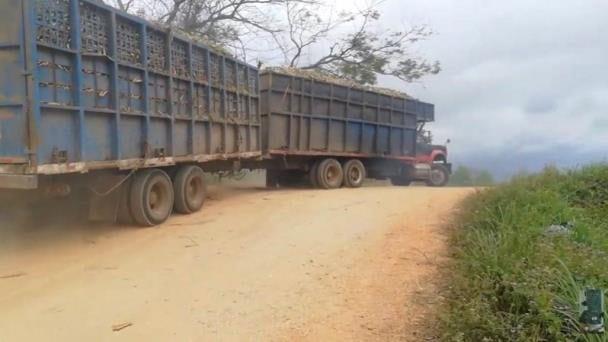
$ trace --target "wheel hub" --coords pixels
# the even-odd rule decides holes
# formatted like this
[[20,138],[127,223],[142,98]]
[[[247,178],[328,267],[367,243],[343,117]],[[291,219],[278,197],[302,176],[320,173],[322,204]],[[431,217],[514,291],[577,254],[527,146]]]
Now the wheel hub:
[[434,184],[441,184],[444,180],[444,173],[439,170],[433,170],[431,173],[431,179]]
[[157,211],[162,210],[162,207],[165,194],[162,188],[159,184],[154,184],[150,190],[148,201],[150,209],[153,211]]
[[358,168],[354,168],[352,169],[351,169],[349,174],[350,178],[350,179],[353,183],[357,183],[360,181],[361,177],[361,173]]
[[332,181],[335,180],[336,176],[336,174],[337,174],[333,168],[330,168],[327,173],[327,176],[328,180]]

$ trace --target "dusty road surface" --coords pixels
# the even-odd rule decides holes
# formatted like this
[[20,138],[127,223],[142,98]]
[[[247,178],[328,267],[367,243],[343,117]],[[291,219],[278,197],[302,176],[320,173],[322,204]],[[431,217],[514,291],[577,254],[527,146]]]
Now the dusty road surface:
[[[467,189],[437,189],[422,187],[370,187],[329,191],[300,189],[272,190],[251,187],[238,189],[215,189],[202,212],[189,216],[174,216],[161,227],[147,229],[78,223],[47,223],[28,228],[10,227],[4,221],[0,246],[0,341],[50,340],[59,341],[105,341],[307,340],[419,340],[433,337],[424,322],[433,319],[432,309],[440,299],[436,293],[439,272],[447,257],[445,225],[455,204],[473,190]],[[55,213],[60,217],[72,215],[68,210]]]

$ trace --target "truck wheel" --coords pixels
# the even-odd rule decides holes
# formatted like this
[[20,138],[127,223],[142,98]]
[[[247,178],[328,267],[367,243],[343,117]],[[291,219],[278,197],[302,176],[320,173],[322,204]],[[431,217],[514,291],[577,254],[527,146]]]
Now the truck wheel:
[[411,179],[401,176],[397,176],[399,177],[392,177],[390,178],[391,182],[392,185],[397,186],[408,186],[412,183]]
[[318,166],[321,160],[317,160],[312,163],[312,164],[309,170],[309,179],[310,185],[314,188],[319,188],[318,177]]
[[206,197],[206,188],[203,171],[200,167],[192,165],[180,167],[175,177],[173,183],[175,198],[174,208],[178,213],[185,214],[190,214],[199,211],[203,205]]
[[361,187],[366,177],[366,172],[365,167],[361,161],[356,159],[351,159],[346,162],[343,166],[344,174],[344,178],[343,182],[345,187],[356,188]]
[[448,183],[449,179],[449,173],[446,167],[440,164],[433,164],[431,168],[430,177],[426,183],[428,186],[437,187],[443,187]]
[[154,226],[165,222],[171,214],[174,203],[174,191],[171,180],[165,171],[158,169],[151,169],[142,171],[136,174],[131,187],[129,204],[130,202],[131,213],[135,222],[142,226]]
[[320,188],[327,189],[335,189],[341,187],[343,180],[344,175],[343,170],[341,165],[338,161],[334,159],[329,158],[323,160],[318,164],[317,171],[317,181]]

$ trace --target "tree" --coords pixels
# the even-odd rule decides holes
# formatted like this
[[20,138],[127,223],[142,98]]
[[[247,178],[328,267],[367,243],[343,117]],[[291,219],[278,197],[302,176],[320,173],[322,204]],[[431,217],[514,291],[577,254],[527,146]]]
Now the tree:
[[451,177],[450,181],[450,185],[455,186],[490,186],[496,184],[493,175],[487,170],[477,170],[467,167],[461,164],[454,172]]
[[115,0],[110,2],[112,5],[118,8],[123,11],[129,12],[134,2],[134,0]]
[[475,177],[474,181],[474,185],[477,186],[490,186],[495,184],[495,181],[493,176],[489,171],[485,170],[480,170]]
[[109,0],[120,9],[141,14],[164,25],[176,28],[195,36],[210,45],[228,48],[240,57],[247,59],[252,55],[258,55],[263,51],[280,51],[287,66],[320,71],[336,76],[350,79],[363,84],[376,84],[378,74],[393,76],[406,82],[415,82],[427,75],[438,73],[441,69],[438,61],[429,61],[409,51],[414,44],[431,36],[433,32],[427,26],[416,26],[401,30],[382,28],[379,8],[383,1],[373,0],[365,9],[351,12],[337,12],[333,2],[328,0]]
[[456,186],[473,186],[473,178],[471,169],[465,166],[460,165],[453,173],[450,179],[450,184]]
[[[437,74],[441,70],[439,61],[430,62],[409,52],[409,47],[417,42],[425,39],[432,35],[432,31],[426,26],[417,26],[404,30],[381,29],[380,24],[381,15],[377,8],[383,1],[377,1],[370,4],[366,9],[356,12],[342,12],[334,15],[332,9],[318,3],[314,6],[291,3],[285,4],[287,23],[287,29],[274,34],[275,40],[283,52],[287,64],[292,67],[320,70],[333,75],[350,79],[363,84],[376,84],[378,74],[393,76],[406,82],[413,82],[429,74]],[[314,47],[317,54],[312,62],[306,63],[302,61],[306,50]],[[343,29],[348,25],[354,28],[350,30]],[[324,17],[321,13],[331,13]]]
[[312,3],[316,0],[110,0],[114,6],[125,11],[143,14],[150,19],[164,25],[179,29],[185,33],[193,35],[211,45],[222,47],[229,47],[244,53],[249,49],[245,44],[249,37],[256,36],[262,32],[272,34],[280,30],[276,24],[278,20],[273,15],[284,5],[294,3],[307,4]]

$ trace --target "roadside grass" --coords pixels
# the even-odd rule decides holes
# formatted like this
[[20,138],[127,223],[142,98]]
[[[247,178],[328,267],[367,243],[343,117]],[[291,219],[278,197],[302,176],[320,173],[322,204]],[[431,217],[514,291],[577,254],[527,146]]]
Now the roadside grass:
[[[442,339],[452,341],[608,341],[608,335],[585,334],[579,322],[579,293],[587,287],[608,289],[608,165],[595,165],[572,171],[560,171],[554,168],[547,168],[541,174],[514,178],[510,183],[484,190],[468,198],[463,205],[451,237],[454,264],[448,280],[449,288],[445,311],[441,319]],[[548,234],[547,226],[571,223],[573,228],[566,233]]]

